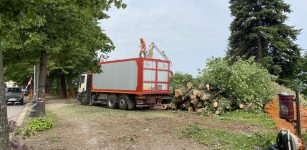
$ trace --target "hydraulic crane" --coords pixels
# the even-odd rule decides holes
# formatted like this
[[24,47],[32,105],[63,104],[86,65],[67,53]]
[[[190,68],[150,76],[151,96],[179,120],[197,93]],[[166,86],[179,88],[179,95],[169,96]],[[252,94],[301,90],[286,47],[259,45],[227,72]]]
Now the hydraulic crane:
[[165,52],[160,50],[154,43],[155,42],[152,42],[149,47],[148,56],[147,57],[152,59],[153,57],[153,49],[157,49],[156,50],[161,56],[164,60],[166,60],[170,61],[170,59],[166,56]]

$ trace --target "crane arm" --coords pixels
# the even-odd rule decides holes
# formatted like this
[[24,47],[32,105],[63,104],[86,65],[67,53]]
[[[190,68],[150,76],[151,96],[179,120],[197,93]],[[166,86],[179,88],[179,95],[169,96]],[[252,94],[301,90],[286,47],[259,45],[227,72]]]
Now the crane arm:
[[164,51],[162,51],[152,42],[150,46],[151,51],[152,49],[156,49],[161,56],[162,56],[164,60],[169,60],[169,59],[166,55]]

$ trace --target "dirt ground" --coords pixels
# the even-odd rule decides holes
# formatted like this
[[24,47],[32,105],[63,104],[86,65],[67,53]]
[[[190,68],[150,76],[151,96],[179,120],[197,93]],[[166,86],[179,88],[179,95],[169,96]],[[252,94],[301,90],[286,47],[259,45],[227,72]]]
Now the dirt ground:
[[[295,133],[295,121],[292,123],[288,121],[284,120],[286,119],[281,119],[279,116],[279,104],[278,99],[275,99],[273,100],[267,104],[265,109],[268,114],[271,115],[276,124],[276,125],[278,128],[279,129],[285,128],[286,129],[290,129],[292,133]],[[300,108],[300,115],[301,123],[302,133],[307,133],[307,108],[302,106]],[[294,120],[296,120],[296,106],[294,103]]]
[[181,129],[191,124],[196,124],[204,128],[208,127],[229,130],[235,132],[254,133],[265,130],[260,127],[236,121],[225,121],[216,119],[216,117],[204,117],[193,113],[178,111],[154,110],[144,110],[126,111],[110,109],[100,106],[83,106],[72,100],[66,100],[48,99],[46,106],[47,110],[56,114],[56,123],[55,127],[47,131],[40,132],[23,141],[37,149],[68,150],[82,150],[121,149],[125,149],[129,150],[136,149],[180,150],[191,149],[195,150],[202,149],[210,149],[210,147],[200,144],[192,139],[181,136]]

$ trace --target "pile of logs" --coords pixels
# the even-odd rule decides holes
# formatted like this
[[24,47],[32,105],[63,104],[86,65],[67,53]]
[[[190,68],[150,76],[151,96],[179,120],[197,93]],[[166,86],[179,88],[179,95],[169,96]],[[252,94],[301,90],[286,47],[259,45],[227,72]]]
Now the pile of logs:
[[186,110],[192,112],[196,111],[197,112],[202,112],[206,109],[207,109],[212,112],[219,115],[219,114],[223,113],[225,108],[219,104],[218,100],[214,100],[220,93],[218,92],[214,94],[210,92],[210,88],[209,85],[202,84],[202,83],[196,88],[193,87],[192,83],[188,83],[186,86],[179,89],[176,89],[172,101],[168,107],[169,109],[176,110],[180,109],[181,110]]

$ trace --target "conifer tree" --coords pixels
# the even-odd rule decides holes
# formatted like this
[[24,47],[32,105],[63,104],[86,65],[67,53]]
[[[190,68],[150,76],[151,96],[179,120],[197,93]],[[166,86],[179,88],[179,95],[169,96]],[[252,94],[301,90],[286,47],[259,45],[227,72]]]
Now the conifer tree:
[[251,57],[255,57],[256,61],[260,63],[265,67],[266,67],[271,74],[278,75],[282,79],[290,79],[295,76],[299,69],[300,47],[294,43],[300,31],[292,26],[286,25],[285,22],[288,18],[286,14],[291,12],[290,5],[285,3],[283,0],[229,0],[231,13],[234,18],[230,26],[231,34],[229,38],[229,48],[227,52],[227,57],[234,62],[238,56],[244,59],[248,59]]

